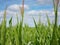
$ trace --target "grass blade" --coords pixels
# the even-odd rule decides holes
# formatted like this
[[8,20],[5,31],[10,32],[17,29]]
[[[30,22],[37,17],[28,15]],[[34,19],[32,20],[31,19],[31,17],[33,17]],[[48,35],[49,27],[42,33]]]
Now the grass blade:
[[37,25],[35,19],[33,17],[33,19],[35,26],[36,31],[36,35],[35,40],[36,38],[35,42],[35,45],[39,45],[40,44],[39,41],[39,33]]
[[1,34],[1,45],[5,45],[6,39],[6,9],[4,12],[4,18],[2,22]]

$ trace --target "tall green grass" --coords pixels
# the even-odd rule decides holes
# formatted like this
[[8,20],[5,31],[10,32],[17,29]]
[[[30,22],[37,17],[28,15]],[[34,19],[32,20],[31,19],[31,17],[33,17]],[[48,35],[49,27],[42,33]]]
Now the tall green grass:
[[[43,23],[40,23],[41,21],[40,22],[36,23],[35,19],[33,18],[34,24],[35,24],[35,27],[30,27],[27,24],[24,25],[24,27],[20,27],[20,26],[22,23],[21,22],[19,24],[18,17],[17,17],[17,21],[18,23],[15,26],[12,26],[12,17],[10,18],[10,20],[9,20],[9,27],[7,27],[6,26],[4,27],[4,24],[1,27],[4,27],[4,28],[0,28],[0,31],[1,31],[1,39],[0,40],[1,45],[21,45],[20,40],[19,39],[21,39],[22,40],[22,45],[50,45],[52,39],[52,34],[53,34],[53,28],[55,28],[53,27],[54,25],[50,24],[49,19],[47,15],[47,21],[48,21],[48,25],[45,25]],[[59,26],[57,27],[59,31],[60,30],[60,27]],[[59,41],[60,41],[60,37],[58,43],[60,44],[60,42]],[[22,31],[20,30],[22,28],[24,29]],[[60,36],[60,33],[58,32]],[[2,29],[4,29],[3,31]],[[6,31],[4,31],[6,29]],[[20,37],[22,37],[22,39]],[[3,40],[1,40],[3,38]],[[18,31],[21,31],[21,32]],[[21,35],[20,34],[21,33]],[[5,36],[3,37],[3,36]],[[19,36],[21,36],[19,37]],[[5,37],[7,37],[5,38]],[[4,32],[3,32],[4,31]]]
[[[51,24],[50,21],[49,17],[48,16],[47,14],[46,16],[48,24],[49,25],[43,25],[45,24],[41,23],[40,18],[38,22],[36,22],[33,16],[33,21],[35,26],[33,27],[28,27],[30,26],[26,24],[25,23],[23,27],[24,13],[24,0],[22,0],[22,8],[19,8],[22,10],[20,10],[21,12],[21,16],[22,18],[20,22],[19,23],[18,16],[16,13],[17,17],[16,15],[17,23],[15,26],[12,26],[13,21],[12,23],[13,18],[11,17],[9,21],[9,27],[6,26],[6,20],[7,22],[6,17],[6,15],[7,13],[5,9],[4,16],[4,17],[1,24],[0,25],[0,45],[60,45],[60,26],[57,26],[57,14],[58,16],[57,12],[58,12],[56,8],[55,13],[55,24]],[[55,8],[54,7],[54,9],[55,9]]]
[[55,19],[55,23],[53,28],[53,32],[52,36],[51,45],[59,45],[58,42],[58,31],[57,24],[58,12],[58,8],[59,0],[55,1],[57,0],[53,0],[54,7]]
[[22,0],[22,7],[20,9],[22,20],[21,18],[19,29],[19,45],[22,45],[22,35],[23,37],[22,33],[23,29],[23,25],[24,13],[24,0]]
[[6,41],[6,9],[4,12],[4,17],[2,22],[1,33],[1,45],[5,45]]

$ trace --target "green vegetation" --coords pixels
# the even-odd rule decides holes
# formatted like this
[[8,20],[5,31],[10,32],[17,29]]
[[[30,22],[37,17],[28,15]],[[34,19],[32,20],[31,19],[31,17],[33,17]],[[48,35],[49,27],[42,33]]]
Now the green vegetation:
[[[1,34],[0,39],[0,45],[21,45],[21,42],[22,44],[23,45],[50,45],[51,41],[53,36],[52,37],[53,32],[54,24],[50,24],[50,22],[48,17],[47,15],[47,19],[48,25],[44,25],[39,21],[37,24],[34,18],[33,19],[35,26],[36,27],[29,27],[29,26],[25,24],[23,28],[22,23],[22,22],[21,20],[19,24],[18,20],[18,16],[17,19],[17,24],[14,26],[12,26],[12,16],[11,19],[9,21],[9,27],[6,27],[6,22],[5,18],[7,17],[4,17],[4,21],[3,19],[2,24],[0,24],[0,36]],[[59,36],[55,36],[59,38],[55,38],[58,40],[58,44],[60,44],[60,35],[59,37],[60,34],[60,26],[57,26],[57,31],[56,35],[59,34],[57,35]],[[4,15],[6,15],[6,11],[5,10]],[[56,43],[55,41],[54,44]],[[22,31],[21,32],[21,30],[22,30]],[[21,41],[22,39],[22,42]]]
[[55,1],[56,0],[53,0],[54,7],[55,19],[55,23],[53,28],[53,32],[52,36],[51,45],[59,45],[58,42],[58,36],[59,38],[58,33],[58,29],[57,24],[58,12],[58,8],[59,0]]
[[[38,22],[37,24],[33,16],[33,18],[32,18],[35,25],[34,27],[29,27],[26,23],[23,27],[24,13],[24,0],[22,1],[23,3],[22,4],[21,13],[22,17],[21,15],[22,19],[19,23],[18,18],[18,16],[16,16],[17,18],[16,17],[17,21],[17,24],[14,26],[12,26],[12,17],[10,18],[9,23],[9,27],[6,27],[6,11],[5,9],[4,16],[4,17],[1,24],[0,25],[0,45],[60,45],[60,26],[57,26],[57,15],[58,17],[57,12],[58,9],[56,7],[55,14],[55,24],[51,24],[49,19],[48,15],[46,16],[48,24],[49,25],[44,25],[44,24],[40,22],[42,21],[38,21]],[[55,9],[55,8],[54,7],[54,9]],[[40,19],[39,18],[39,20],[40,20]]]

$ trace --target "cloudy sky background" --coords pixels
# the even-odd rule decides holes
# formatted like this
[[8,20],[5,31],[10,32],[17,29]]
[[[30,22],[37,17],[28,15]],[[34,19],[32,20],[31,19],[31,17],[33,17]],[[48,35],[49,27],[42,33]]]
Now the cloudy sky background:
[[[40,18],[42,23],[47,24],[47,22],[46,13],[48,15],[51,22],[52,24],[54,21],[54,17],[53,4],[52,0],[25,0],[24,9],[25,9],[24,18],[24,23],[28,24],[30,26],[34,26],[34,23],[32,17],[34,17],[36,21],[37,23],[38,21],[40,16]],[[13,23],[14,26],[17,22],[16,15],[17,13],[18,16],[19,21],[21,19],[21,15],[19,9],[20,11],[19,6],[21,7],[22,5],[22,0],[0,0],[0,24],[3,18],[4,11],[6,7],[7,4],[7,27],[9,23],[8,22],[11,17],[14,19],[12,21]],[[60,8],[59,6],[58,13],[58,24],[60,24]],[[60,4],[59,5],[60,7]]]

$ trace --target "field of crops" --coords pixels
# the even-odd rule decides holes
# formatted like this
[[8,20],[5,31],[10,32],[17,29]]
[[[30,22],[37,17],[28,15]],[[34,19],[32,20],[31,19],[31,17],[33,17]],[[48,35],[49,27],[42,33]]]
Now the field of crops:
[[[24,26],[23,26],[23,22],[24,22],[24,0],[22,1],[21,15],[22,15],[21,17],[23,18],[20,20],[20,22],[18,21],[18,15],[16,19],[17,19],[17,24],[15,26],[12,26],[12,17],[10,18],[10,20],[9,20],[9,26],[8,27],[6,26],[6,22],[7,20],[6,20],[6,10],[4,11],[4,16],[2,21],[0,25],[0,45],[60,45],[60,25],[57,26],[57,18],[59,18],[57,17],[59,15],[57,14],[58,10],[57,7],[54,8],[55,10],[54,11],[55,12],[55,23],[53,24],[50,23],[50,19],[48,18],[48,15],[46,15],[47,21],[48,22],[48,25],[45,25],[43,23],[41,23],[41,21],[39,21],[36,23],[35,19],[34,19],[34,17],[32,17],[35,26],[34,27],[31,27],[28,25],[27,24],[24,24]],[[56,9],[55,9],[56,8]],[[39,20],[40,20],[40,19]]]
[[[33,19],[35,26],[36,27],[29,27],[26,23],[23,27],[22,25],[22,21],[21,20],[19,24],[18,19],[17,17],[17,21],[18,23],[14,26],[12,26],[12,17],[9,21],[9,27],[6,27],[6,18],[5,20],[6,16],[6,10],[4,13],[4,18],[1,24],[0,25],[0,45],[50,45],[51,41],[53,36],[52,37],[53,32],[54,24],[50,24],[50,22],[48,17],[47,15],[47,19],[48,25],[45,25],[40,22],[40,21],[37,23],[36,24],[34,17]],[[57,40],[59,45],[60,45],[60,26],[57,27],[56,36],[55,35],[56,38],[55,39]],[[55,45],[56,42],[54,42],[54,45]],[[53,37],[53,39],[54,39],[54,38]]]

